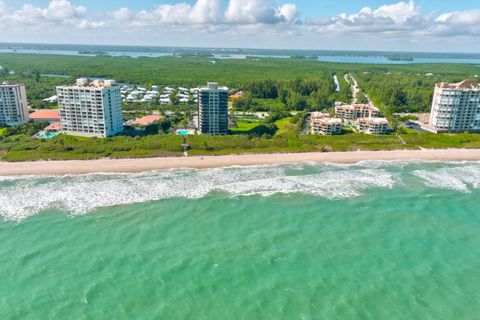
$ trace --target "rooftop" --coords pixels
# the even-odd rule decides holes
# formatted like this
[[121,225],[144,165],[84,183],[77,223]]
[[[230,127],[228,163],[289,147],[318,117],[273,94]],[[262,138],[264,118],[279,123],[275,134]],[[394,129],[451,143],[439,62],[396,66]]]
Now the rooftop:
[[32,119],[60,119],[60,114],[58,110],[37,110],[29,115],[29,118]]
[[324,118],[328,118],[331,116],[327,113],[321,112],[312,112],[311,115],[312,119]]
[[157,115],[152,115],[148,116],[145,116],[141,118],[139,118],[132,122],[132,125],[139,125],[146,126],[151,124],[162,119],[164,117]]
[[337,118],[322,118],[318,119],[313,119],[312,122],[315,123],[325,124],[336,125],[340,125],[343,123],[341,119]]
[[96,88],[103,88],[115,86],[117,85],[115,80],[108,79],[102,80],[96,80],[90,81],[89,79],[85,78],[81,78],[77,79],[75,84],[70,87],[75,87]]
[[208,81],[207,86],[199,88],[201,89],[199,90],[219,90],[228,91],[228,89],[227,87],[219,86],[218,83],[214,82],[209,82]]
[[339,105],[334,108],[339,109],[352,109],[350,110],[359,109],[367,109],[372,110],[379,111],[379,109],[373,106],[366,104],[353,104],[351,105]]
[[385,118],[361,118],[356,121],[358,122],[362,122],[370,124],[387,124],[389,123],[387,119]]
[[49,125],[49,126],[44,129],[47,131],[60,131],[62,127],[61,128],[61,123],[59,122],[55,122]]
[[23,86],[23,84],[12,84],[8,82],[3,82],[1,83],[0,84],[0,88],[11,88],[21,86]]
[[458,83],[453,83],[443,82],[436,85],[440,88],[449,89],[466,89],[466,90],[470,89],[479,90],[480,86],[476,80],[465,80]]

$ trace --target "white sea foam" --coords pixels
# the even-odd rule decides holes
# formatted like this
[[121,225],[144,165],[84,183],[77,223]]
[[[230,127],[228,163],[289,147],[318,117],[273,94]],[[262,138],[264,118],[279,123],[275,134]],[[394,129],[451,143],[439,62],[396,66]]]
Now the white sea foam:
[[480,165],[478,164],[466,163],[460,166],[443,168],[432,170],[417,170],[412,173],[422,179],[425,184],[432,188],[449,189],[465,192],[471,192],[472,189],[478,189],[480,186]]
[[55,208],[77,215],[85,214],[93,211],[97,208],[179,197],[186,198],[201,198],[212,192],[223,192],[232,196],[262,195],[267,196],[274,194],[304,193],[332,199],[359,196],[363,190],[374,187],[391,188],[396,183],[393,174],[383,169],[331,168],[324,166],[311,167],[306,166],[274,167],[238,167],[201,170],[173,170],[138,174],[90,175],[55,177],[35,177],[21,178],[5,181],[0,186],[0,215],[9,220],[20,220],[46,210]]

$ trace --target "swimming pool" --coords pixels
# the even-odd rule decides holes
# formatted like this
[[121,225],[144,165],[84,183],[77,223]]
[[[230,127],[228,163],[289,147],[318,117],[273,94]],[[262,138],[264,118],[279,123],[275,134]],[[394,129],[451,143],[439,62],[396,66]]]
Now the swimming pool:
[[181,135],[185,136],[193,134],[194,133],[190,130],[177,130],[177,132],[175,132],[179,135]]
[[46,134],[42,134],[38,137],[45,139],[48,139],[56,137],[59,134],[53,133],[44,133]]

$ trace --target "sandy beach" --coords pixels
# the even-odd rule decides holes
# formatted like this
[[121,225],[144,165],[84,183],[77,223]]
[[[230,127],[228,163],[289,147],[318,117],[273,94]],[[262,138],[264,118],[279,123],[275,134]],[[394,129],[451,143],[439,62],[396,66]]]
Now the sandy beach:
[[385,151],[368,151],[321,153],[262,154],[184,157],[170,158],[119,159],[84,160],[72,161],[45,161],[12,163],[0,162],[0,176],[35,175],[55,175],[101,173],[131,173],[178,168],[209,168],[235,166],[270,165],[277,165],[308,162],[354,163],[367,160],[413,160],[436,161],[480,161],[480,149],[447,149],[445,150],[407,150]]

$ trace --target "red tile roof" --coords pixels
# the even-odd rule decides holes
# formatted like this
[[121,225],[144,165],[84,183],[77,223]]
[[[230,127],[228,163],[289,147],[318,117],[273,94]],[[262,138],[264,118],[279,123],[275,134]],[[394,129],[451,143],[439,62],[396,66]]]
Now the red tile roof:
[[156,115],[151,115],[149,116],[145,116],[141,118],[136,119],[134,122],[131,123],[134,125],[141,125],[146,126],[151,124],[162,119],[162,116]]
[[37,110],[29,115],[29,118],[32,119],[39,119],[37,120],[44,119],[56,119],[60,120],[60,114],[58,110]]
[[47,131],[60,131],[61,129],[61,123],[59,122],[55,122],[53,123],[44,129]]

